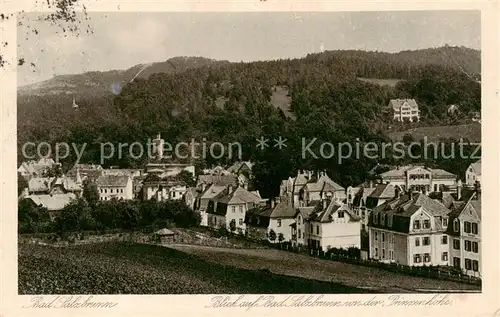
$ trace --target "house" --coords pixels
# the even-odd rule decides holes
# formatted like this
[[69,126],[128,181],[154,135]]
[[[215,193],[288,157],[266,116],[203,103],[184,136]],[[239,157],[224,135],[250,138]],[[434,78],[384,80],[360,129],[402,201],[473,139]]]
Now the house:
[[427,194],[432,192],[445,191],[449,188],[456,190],[457,182],[456,184],[457,176],[441,169],[433,169],[418,165],[408,165],[406,166],[396,167],[396,168],[383,173],[379,174],[382,183],[389,184],[396,186],[397,185],[404,191],[418,191]]
[[389,107],[392,108],[394,120],[401,121],[401,122],[408,121],[412,122],[415,121],[419,121],[420,117],[420,113],[418,105],[414,99],[392,99],[389,103]]
[[347,248],[352,247],[361,248],[361,229],[360,218],[353,213],[344,203],[338,201],[325,199],[319,206],[319,210],[312,212],[306,220],[305,233],[308,247],[312,249],[326,251],[331,248]]
[[466,171],[466,185],[471,186],[475,186],[476,182],[481,183],[481,159],[476,162],[471,164]]
[[238,180],[237,176],[230,174],[232,175],[199,175],[197,181],[196,187],[202,190],[203,191],[208,187],[212,185],[221,186],[226,186],[230,185],[235,186],[238,184]]
[[50,171],[51,169],[56,168],[61,168],[61,163],[55,163],[53,159],[44,157],[42,157],[37,161],[33,161],[23,162],[19,167],[17,171],[22,176],[27,180],[34,177],[47,177],[46,173]]
[[28,182],[27,195],[48,195],[72,193],[77,197],[80,197],[83,191],[81,183],[78,183],[72,179],[68,177],[32,177]]
[[43,207],[47,209],[49,213],[50,218],[53,220],[59,211],[60,211],[78,197],[73,193],[64,193],[62,194],[52,194],[30,195],[25,197],[25,199],[30,201],[36,206]]
[[302,199],[301,196],[301,192],[304,186],[312,179],[313,173],[310,171],[298,171],[296,177],[290,177],[286,180],[282,180],[280,187],[280,197],[292,200],[291,201],[293,206],[299,206]]
[[228,171],[223,167],[221,166],[215,166],[215,167],[208,169],[204,169],[203,172],[204,175],[229,175],[232,173]]
[[[316,205],[312,205],[310,206],[304,206],[296,208],[295,217],[295,222],[290,225],[291,229],[292,239],[292,246],[302,246],[307,245],[306,233],[307,227],[307,223],[306,221],[309,217],[316,209]],[[318,203],[321,204],[321,202]]]
[[84,181],[96,181],[99,177],[103,175],[103,169],[101,165],[87,164],[75,164],[68,172],[66,175],[72,178],[76,178],[78,174],[79,174],[83,182]]
[[424,194],[415,192],[409,192],[374,208],[370,215],[369,224],[369,241],[370,247],[369,254],[372,259],[384,262],[391,262],[410,266],[449,265],[449,244],[447,231],[450,210],[440,203]]
[[190,173],[195,177],[195,166],[191,164],[173,163],[153,163],[151,162],[146,165],[146,174],[158,174],[158,176],[163,178],[166,177],[170,177],[177,176],[181,171],[186,171]]
[[242,234],[246,233],[246,226],[244,221],[246,217],[246,212],[251,209],[255,208],[261,204],[261,198],[241,187],[234,188],[233,186],[229,185],[222,191],[208,202],[207,210],[208,226],[215,229],[225,226],[228,230]]
[[267,240],[268,236],[268,229],[270,222],[270,216],[273,210],[269,204],[264,205],[266,206],[258,206],[249,210],[246,214],[245,220],[246,228],[246,234],[248,238],[259,240]]
[[109,169],[102,169],[101,171],[102,175],[121,176],[129,176],[132,178],[139,177],[143,176],[143,171],[139,169],[124,169],[113,168]]
[[306,206],[315,201],[320,201],[327,198],[335,200],[342,201],[346,198],[346,191],[343,187],[331,180],[329,176],[324,172],[319,172],[318,175],[319,176],[317,180],[311,180],[304,185],[300,192],[300,196],[302,200],[302,205]]
[[236,162],[226,170],[231,173],[236,175],[240,175],[242,174],[248,177],[252,175],[252,169],[254,164],[248,161],[245,161],[241,162]]
[[114,199],[121,199],[128,200],[133,199],[133,182],[131,176],[122,175],[118,176],[114,175],[108,175],[99,177],[96,182],[97,188],[99,195],[99,199],[103,201]]
[[200,193],[196,187],[188,187],[184,196],[184,201],[188,207],[192,209],[193,210],[195,210],[197,206],[196,205],[197,200]]
[[447,232],[451,240],[449,244],[450,259],[450,264],[457,268],[464,270],[466,274],[477,277],[481,277],[482,268],[481,267],[481,201],[478,191],[465,202],[459,202],[454,204],[451,211],[448,224]]
[[[292,241],[292,232],[290,226],[291,224],[295,223],[295,214],[296,212],[291,201],[287,199],[279,200],[273,204],[271,200],[272,213],[270,215],[270,219],[268,229],[268,233],[272,230],[276,233],[276,237],[283,235],[284,241]],[[279,242],[277,238],[274,242]]]
[[155,177],[151,177],[148,179],[147,177],[143,182],[142,186],[143,196],[143,200],[148,200],[153,199],[158,201],[177,200],[182,200],[187,190],[187,187],[185,183],[175,178],[169,177],[161,179]]
[[208,226],[208,216],[207,211],[209,203],[214,198],[227,188],[227,186],[221,186],[213,184],[201,192],[195,204],[199,213],[200,213],[201,219],[200,226]]

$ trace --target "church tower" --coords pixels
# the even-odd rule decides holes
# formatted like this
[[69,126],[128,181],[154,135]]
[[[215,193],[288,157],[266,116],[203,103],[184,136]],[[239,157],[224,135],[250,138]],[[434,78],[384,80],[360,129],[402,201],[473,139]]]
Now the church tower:
[[163,157],[164,144],[164,140],[161,137],[160,133],[159,132],[154,140],[153,138],[153,154],[156,155],[156,158],[161,160]]

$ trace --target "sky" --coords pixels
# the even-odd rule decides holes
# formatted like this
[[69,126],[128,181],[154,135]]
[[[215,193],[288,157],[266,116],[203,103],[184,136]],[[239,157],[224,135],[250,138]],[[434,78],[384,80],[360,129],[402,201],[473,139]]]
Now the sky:
[[[64,37],[60,27],[38,20],[38,13],[30,13],[23,18],[22,26],[18,26],[18,56],[25,58],[26,64],[18,68],[18,86],[46,80],[56,75],[83,73],[87,71],[105,71],[113,69],[126,69],[137,64],[161,61],[177,56],[200,56],[221,60],[238,61],[250,61],[300,57],[323,50],[352,49],[392,52],[442,46],[446,44],[481,49],[480,11],[398,11],[394,12],[288,12],[204,13],[168,12],[141,13],[117,12],[107,13],[95,12],[89,13],[89,22],[95,34],[87,34],[84,27],[80,35],[70,34]],[[37,30],[38,34],[32,33],[33,28]]]

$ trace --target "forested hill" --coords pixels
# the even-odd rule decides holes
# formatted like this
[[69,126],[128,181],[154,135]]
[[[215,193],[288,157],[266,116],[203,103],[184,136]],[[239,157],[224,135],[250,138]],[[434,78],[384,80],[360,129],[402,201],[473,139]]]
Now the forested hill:
[[44,95],[66,94],[77,95],[100,95],[118,94],[122,87],[134,79],[146,79],[154,73],[165,73],[169,74],[182,72],[188,69],[211,65],[212,66],[229,63],[226,61],[218,61],[211,59],[200,57],[174,57],[163,62],[159,62],[146,64],[139,64],[125,70],[97,71],[87,72],[82,74],[66,75],[60,75],[42,82],[20,87],[18,92],[21,96]]
[[[469,112],[480,110],[481,87],[474,77],[472,69],[465,71],[447,62],[440,63],[432,57],[427,65],[420,58],[424,53],[415,50],[415,59],[402,60],[408,53],[393,54],[366,52],[339,51],[310,55],[304,58],[244,63],[209,62],[199,67],[188,67],[183,71],[158,73],[136,78],[122,87],[117,95],[77,94],[78,111],[71,107],[73,95],[64,93],[47,95],[23,95],[18,100],[18,145],[31,141],[91,143],[98,142],[144,142],[159,131],[171,143],[203,139],[225,143],[239,141],[243,146],[244,159],[251,159],[257,162],[257,184],[266,196],[279,187],[277,182],[299,168],[325,169],[343,186],[361,183],[376,160],[350,160],[343,162],[341,169],[334,161],[302,159],[297,149],[302,137],[332,142],[385,140],[388,125],[394,126],[387,104],[391,98],[415,98],[421,107],[423,125],[446,125],[460,122]],[[262,136],[273,138],[280,136],[288,139],[289,147],[282,152],[256,151],[255,139]],[[289,118],[271,104],[276,94],[284,91],[288,93],[289,106],[295,120]],[[118,165],[123,167],[140,166],[145,160],[134,160],[125,153],[124,157],[107,160],[105,165]],[[379,85],[359,80],[359,77],[397,79],[401,81],[394,87]],[[99,148],[87,148],[82,161],[99,163]],[[439,167],[460,173],[469,162],[455,163],[449,160]],[[447,47],[438,49],[448,52],[463,52],[455,58],[476,52],[468,49]],[[450,104],[459,105],[460,113],[449,117],[447,110]],[[219,162],[209,159],[198,164],[211,164]],[[74,157],[68,157],[68,163],[74,162]],[[220,161],[228,163],[224,156]],[[462,68],[469,64],[464,61]]]

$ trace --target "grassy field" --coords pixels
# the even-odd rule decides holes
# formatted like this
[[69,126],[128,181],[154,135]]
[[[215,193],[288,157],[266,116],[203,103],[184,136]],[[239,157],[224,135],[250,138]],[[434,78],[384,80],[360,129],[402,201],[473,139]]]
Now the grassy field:
[[384,86],[395,87],[397,83],[401,81],[401,79],[386,79],[368,78],[361,78],[361,77],[357,79],[368,83]]
[[350,287],[368,289],[383,293],[396,293],[415,292],[419,290],[479,290],[478,286],[464,284],[448,281],[402,275],[380,269],[315,258],[310,256],[272,249],[238,249],[218,248],[190,245],[175,245],[177,250],[192,254],[205,261],[250,270],[266,269],[277,274],[300,277],[306,279],[339,283]]
[[458,140],[461,138],[466,139],[472,142],[481,142],[481,125],[477,123],[468,124],[448,126],[421,127],[403,131],[389,133],[388,136],[394,141],[401,141],[406,134],[412,135],[415,140],[423,140],[426,135],[428,142],[435,142],[444,139],[452,138]]
[[271,97],[271,103],[274,107],[282,110],[286,117],[290,118],[294,120],[296,119],[294,114],[290,111],[291,98],[292,97],[288,96],[289,90],[285,87],[279,86],[275,86],[274,88],[273,86],[273,91]]
[[335,283],[277,274],[264,270],[249,269],[216,263],[197,256],[173,249],[159,246],[129,243],[102,243],[68,247],[55,247],[23,244],[19,246],[19,294],[186,294],[285,293],[365,293],[370,291]]

